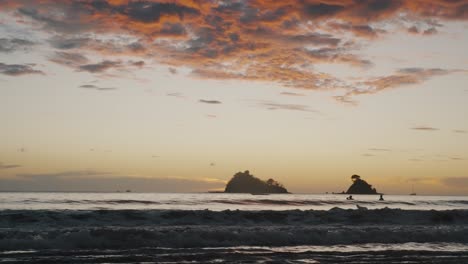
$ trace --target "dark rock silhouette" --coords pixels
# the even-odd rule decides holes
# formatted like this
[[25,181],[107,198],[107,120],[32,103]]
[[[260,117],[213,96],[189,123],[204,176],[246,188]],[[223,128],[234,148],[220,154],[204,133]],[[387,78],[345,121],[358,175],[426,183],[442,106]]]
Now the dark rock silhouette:
[[262,181],[262,180],[250,174],[248,170],[244,172],[239,172],[235,174],[232,178],[227,184],[225,190],[226,193],[250,193],[254,194],[271,193],[288,193],[287,189],[280,183],[272,179],[266,181]]
[[355,175],[351,176],[353,183],[349,188],[346,193],[347,194],[378,194],[376,189],[371,187],[373,186],[369,184],[358,175]]

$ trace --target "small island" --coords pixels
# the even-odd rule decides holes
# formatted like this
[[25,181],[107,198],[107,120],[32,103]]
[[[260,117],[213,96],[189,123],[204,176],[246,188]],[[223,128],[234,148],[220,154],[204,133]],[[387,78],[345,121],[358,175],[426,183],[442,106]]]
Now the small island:
[[225,189],[225,193],[244,193],[259,194],[282,193],[289,193],[285,187],[280,183],[272,179],[264,181],[250,174],[251,173],[247,170],[245,171],[236,173],[232,178],[227,184]]
[[347,190],[346,194],[379,194],[375,188],[372,188],[372,185],[369,184],[358,175],[353,175],[352,174],[351,179],[353,182],[351,186]]

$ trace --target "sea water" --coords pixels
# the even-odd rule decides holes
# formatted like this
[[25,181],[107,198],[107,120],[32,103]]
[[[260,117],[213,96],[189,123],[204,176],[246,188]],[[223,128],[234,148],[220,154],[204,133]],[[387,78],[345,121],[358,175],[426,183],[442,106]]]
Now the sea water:
[[379,196],[355,195],[351,202],[343,195],[321,195],[299,194],[264,195],[206,193],[0,193],[0,263],[38,262],[43,263],[181,263],[185,262],[196,263],[468,263],[468,197],[458,196],[402,196],[384,195],[385,201],[378,201]]

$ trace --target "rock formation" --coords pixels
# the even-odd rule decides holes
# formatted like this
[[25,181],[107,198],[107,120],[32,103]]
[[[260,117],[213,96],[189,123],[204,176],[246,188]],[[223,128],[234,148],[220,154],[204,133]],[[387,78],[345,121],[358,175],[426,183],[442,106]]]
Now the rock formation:
[[347,194],[378,194],[377,190],[371,187],[373,186],[369,184],[358,175],[354,175],[350,177],[352,178],[353,183],[349,188],[346,193]]
[[280,183],[272,179],[266,181],[262,181],[262,180],[250,174],[248,170],[244,172],[239,172],[235,174],[226,186],[225,191],[227,193],[250,193],[254,194],[273,193],[288,193],[287,189]]

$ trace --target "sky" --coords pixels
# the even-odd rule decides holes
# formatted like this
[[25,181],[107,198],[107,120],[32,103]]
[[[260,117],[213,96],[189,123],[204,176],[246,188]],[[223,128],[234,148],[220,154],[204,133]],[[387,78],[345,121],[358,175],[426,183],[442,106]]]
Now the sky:
[[55,0],[1,0],[0,8],[0,191],[112,191],[121,190],[169,192],[202,192],[222,189],[235,172],[247,170],[261,179],[273,178],[284,184],[290,192],[303,193],[340,192],[351,184],[350,175],[358,174],[381,192],[389,194],[409,194],[413,188],[418,194],[437,195],[468,195],[468,0],[323,0],[280,1],[260,0],[243,1]]

